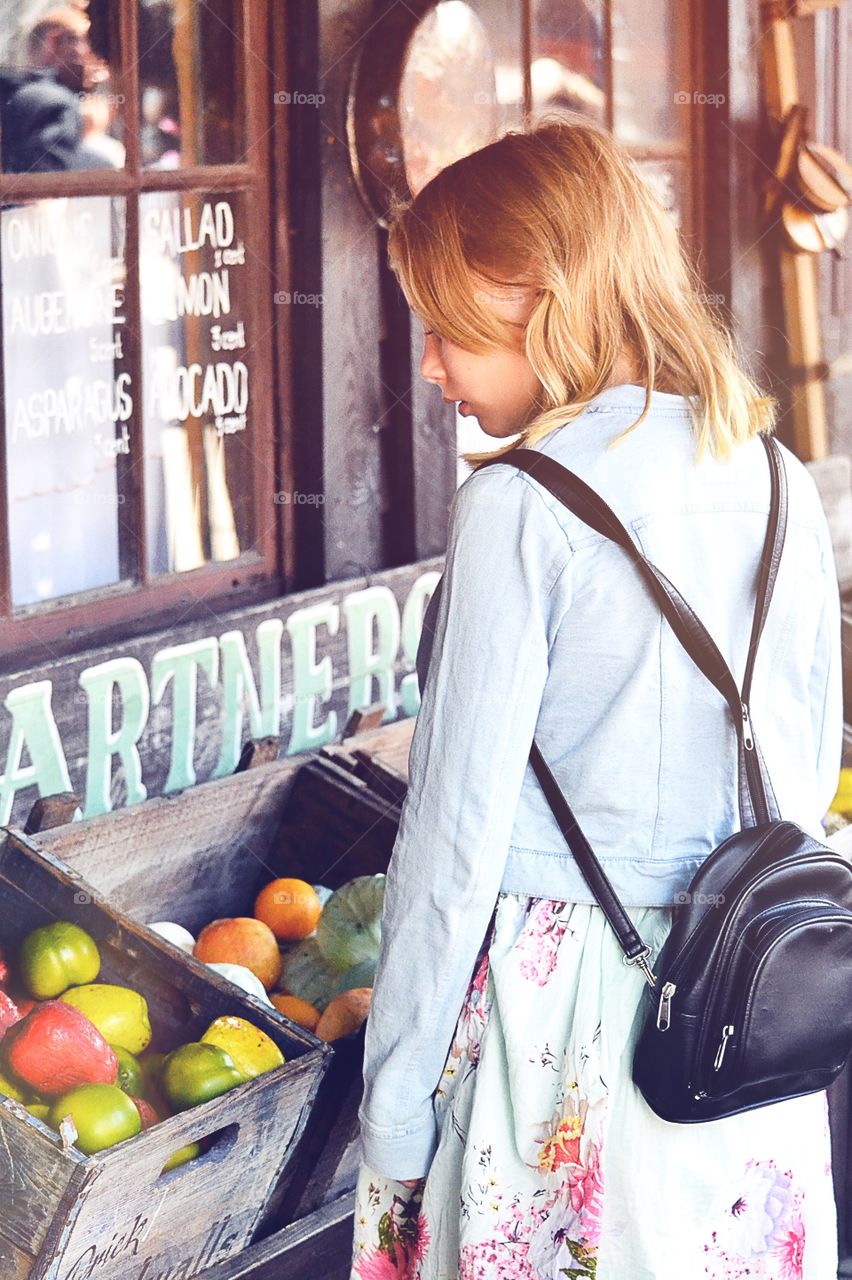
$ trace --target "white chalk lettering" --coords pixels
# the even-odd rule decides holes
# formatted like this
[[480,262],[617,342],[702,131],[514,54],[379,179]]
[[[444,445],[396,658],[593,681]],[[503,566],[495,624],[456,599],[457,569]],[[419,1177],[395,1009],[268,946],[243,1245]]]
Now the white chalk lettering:
[[155,248],[174,257],[210,244],[214,249],[230,246],[234,237],[234,221],[233,212],[228,202],[222,201],[212,205],[206,202],[199,211],[197,226],[193,226],[193,210],[189,208],[152,208],[144,215],[143,226],[145,234],[153,240]]

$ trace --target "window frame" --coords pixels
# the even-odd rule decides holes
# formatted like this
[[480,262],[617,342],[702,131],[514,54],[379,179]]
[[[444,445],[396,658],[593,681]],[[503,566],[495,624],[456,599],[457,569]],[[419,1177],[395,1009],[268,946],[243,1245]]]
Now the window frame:
[[[195,165],[167,171],[140,168],[137,0],[117,0],[118,60],[113,69],[116,91],[123,94],[126,161],[123,169],[30,174],[0,174],[0,205],[52,197],[110,196],[126,199],[126,329],[135,407],[129,424],[135,448],[128,471],[133,524],[130,540],[135,559],[135,578],[12,610],[7,488],[5,482],[5,430],[0,433],[0,463],[4,479],[0,486],[0,665],[7,668],[10,657],[32,661],[66,654],[111,635],[149,629],[153,614],[166,625],[279,595],[284,587],[281,573],[280,542],[287,507],[272,502],[282,453],[274,431],[276,392],[281,386],[274,333],[273,308],[277,284],[276,239],[272,234],[273,177],[271,164],[278,126],[272,113],[273,88],[280,76],[270,63],[273,52],[272,31],[281,20],[271,22],[267,0],[238,0],[241,30],[233,34],[235,58],[240,60],[238,81],[244,85],[245,151],[239,164]],[[245,239],[255,281],[247,288],[251,311],[242,313],[254,333],[251,418],[255,518],[255,547],[231,561],[209,563],[187,571],[152,576],[148,571],[146,539],[139,258],[139,199],[148,192],[245,193]],[[3,362],[0,358],[0,404],[5,405]],[[284,196],[274,199],[277,214]],[[0,348],[2,352],[2,316],[0,312]]]

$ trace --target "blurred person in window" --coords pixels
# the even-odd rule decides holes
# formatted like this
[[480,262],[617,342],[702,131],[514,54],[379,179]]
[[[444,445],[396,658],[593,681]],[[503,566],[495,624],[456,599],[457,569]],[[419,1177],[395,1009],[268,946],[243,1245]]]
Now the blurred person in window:
[[[81,109],[83,117],[83,146],[87,157],[99,157],[100,163],[121,169],[125,162],[125,146],[114,134],[118,98],[111,90],[109,80],[105,80],[81,98]],[[96,166],[87,163],[86,168]]]
[[65,6],[47,12],[31,29],[26,40],[27,65],[23,69],[3,68],[0,72],[0,122],[2,126],[2,168],[8,172],[37,172],[112,167],[112,163],[84,140],[83,98],[107,77],[108,70],[102,60],[96,57],[89,42],[90,21],[78,8]]

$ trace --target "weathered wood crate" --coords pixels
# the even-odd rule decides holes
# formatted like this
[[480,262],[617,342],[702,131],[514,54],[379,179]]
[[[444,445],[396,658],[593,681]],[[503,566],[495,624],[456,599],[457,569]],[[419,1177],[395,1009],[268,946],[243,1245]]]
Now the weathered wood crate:
[[[50,853],[36,851],[28,838],[11,830],[0,850],[0,938],[12,953],[29,930],[56,919],[73,919],[96,940],[103,960],[98,980],[132,987],[147,999],[154,1033],[150,1048],[160,1052],[199,1038],[212,1019],[227,1013],[246,1017],[272,1037],[285,1055],[285,1064],[211,1101],[164,1120],[129,1141],[90,1157],[82,1154],[10,1098],[0,1099],[0,1277],[7,1280],[139,1280],[164,1275],[191,1275],[244,1249],[293,1154],[332,1054],[328,1046],[241,993],[215,973],[117,912],[79,875]],[[200,1139],[213,1139],[203,1155],[164,1174],[163,1163],[181,1146]]]
[[[195,933],[212,918],[250,913],[258,888],[277,875],[294,875],[335,888],[354,876],[387,870],[406,785],[408,746],[415,721],[405,720],[363,733],[314,755],[275,761],[192,789],[177,797],[155,799],[93,819],[66,824],[29,837],[14,836],[62,859],[138,925],[161,919],[175,920]],[[352,1232],[352,1197],[358,1162],[358,1124],[364,1033],[334,1043],[333,1054],[275,1190],[256,1222],[254,1243],[229,1260],[205,1262],[211,1280],[348,1280]],[[218,1183],[206,1193],[215,1204],[225,1204],[228,1198]],[[270,1010],[262,1023],[279,1018]],[[253,1015],[263,1006],[251,1000]],[[128,1266],[125,1280],[137,1280]],[[140,927],[139,936],[156,939]]]

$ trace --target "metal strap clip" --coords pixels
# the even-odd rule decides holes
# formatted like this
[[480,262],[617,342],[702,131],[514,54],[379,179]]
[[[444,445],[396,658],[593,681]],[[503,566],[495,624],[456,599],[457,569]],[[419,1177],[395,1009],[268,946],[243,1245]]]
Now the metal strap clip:
[[624,963],[629,966],[638,966],[641,970],[646,980],[651,988],[656,987],[656,978],[648,963],[648,957],[651,953],[651,948],[646,945],[641,953],[631,957],[624,954],[622,957]]

